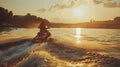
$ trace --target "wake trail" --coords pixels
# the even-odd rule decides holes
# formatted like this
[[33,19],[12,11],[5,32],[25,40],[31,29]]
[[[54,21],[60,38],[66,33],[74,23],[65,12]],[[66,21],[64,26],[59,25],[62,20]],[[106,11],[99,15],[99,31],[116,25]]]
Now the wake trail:
[[27,54],[37,46],[37,44],[35,44],[30,41],[29,41],[27,42],[26,42],[18,46],[11,48],[7,50],[3,53],[0,55],[0,65],[2,65],[4,63],[8,64],[12,64],[17,61],[19,61],[19,59],[23,57]]
[[[120,66],[120,60],[115,58],[103,55],[101,55],[93,51],[90,51],[86,49],[73,46],[71,44],[57,40],[52,40],[52,39],[46,42],[40,43],[34,43],[31,41],[24,42],[23,44],[16,46],[7,50],[3,53],[0,56],[0,66],[3,67],[58,67],[56,66],[65,67],[89,67],[91,64],[91,67],[111,67],[112,64],[112,67]],[[115,63],[112,62],[114,61]]]

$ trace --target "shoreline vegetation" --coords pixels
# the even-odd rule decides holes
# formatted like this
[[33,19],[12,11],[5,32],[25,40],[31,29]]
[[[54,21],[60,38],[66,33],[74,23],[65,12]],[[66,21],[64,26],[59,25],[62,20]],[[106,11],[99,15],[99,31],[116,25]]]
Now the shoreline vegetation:
[[97,21],[95,22],[91,22],[93,23],[88,22],[78,23],[74,24],[70,24],[58,23],[51,23],[51,27],[54,28],[97,28],[110,29],[120,29],[120,23],[115,23],[111,21],[112,22],[104,21]]

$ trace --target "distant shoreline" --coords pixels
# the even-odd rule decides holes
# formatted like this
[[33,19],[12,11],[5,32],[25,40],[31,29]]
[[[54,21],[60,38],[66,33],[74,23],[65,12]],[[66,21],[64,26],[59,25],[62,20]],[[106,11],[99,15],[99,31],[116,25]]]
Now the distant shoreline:
[[100,29],[98,28],[105,29],[120,29],[120,23],[106,23],[108,24],[101,23],[97,24],[99,23],[81,23],[75,24],[71,24],[57,23],[51,23],[51,27],[54,28],[93,28]]
[[120,28],[108,28],[96,27],[97,28],[93,27],[50,27],[53,28],[80,28],[93,29],[120,29]]

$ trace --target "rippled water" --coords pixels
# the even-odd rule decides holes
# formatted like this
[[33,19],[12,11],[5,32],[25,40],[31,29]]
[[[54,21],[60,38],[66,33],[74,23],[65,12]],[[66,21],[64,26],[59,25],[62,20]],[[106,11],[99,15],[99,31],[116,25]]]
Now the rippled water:
[[[107,54],[111,56],[113,56],[119,58],[120,58],[120,33],[119,35],[120,31],[119,29],[92,29],[76,28],[53,28],[48,30],[52,33],[52,37],[55,38],[62,40],[65,42],[70,42],[68,43],[78,47],[90,49],[98,49],[98,50],[100,49],[101,51],[97,51],[102,54]],[[40,30],[36,29],[22,29],[24,28],[21,29],[13,30],[9,32],[5,32],[5,35],[3,31],[2,34],[1,33],[0,37],[7,38],[7,37],[10,38],[28,37],[34,37],[37,33]]]
[[105,54],[119,58],[120,58],[120,33],[119,35],[120,31],[119,29],[91,29],[75,28],[68,28],[70,29],[66,28],[60,28],[58,29],[53,29],[51,30],[53,35],[56,36],[60,36],[64,38],[69,39],[71,41],[75,41],[74,43],[76,44],[73,44],[79,46],[83,48],[98,49],[104,49],[103,51],[99,51],[99,53],[104,54]]
[[119,42],[120,44],[120,30],[118,29],[88,29],[74,28],[76,29],[72,28],[67,29],[61,28],[59,29],[54,29],[50,30],[53,32],[53,35],[61,36],[65,36],[70,38],[74,38],[78,40],[90,41],[95,42],[106,45],[120,45]]

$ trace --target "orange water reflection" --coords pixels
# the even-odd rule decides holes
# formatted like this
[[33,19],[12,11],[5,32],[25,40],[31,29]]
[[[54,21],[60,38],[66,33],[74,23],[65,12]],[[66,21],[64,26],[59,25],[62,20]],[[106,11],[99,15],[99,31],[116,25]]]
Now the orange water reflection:
[[75,32],[76,43],[80,43],[81,33],[81,28],[77,28],[76,27]]

